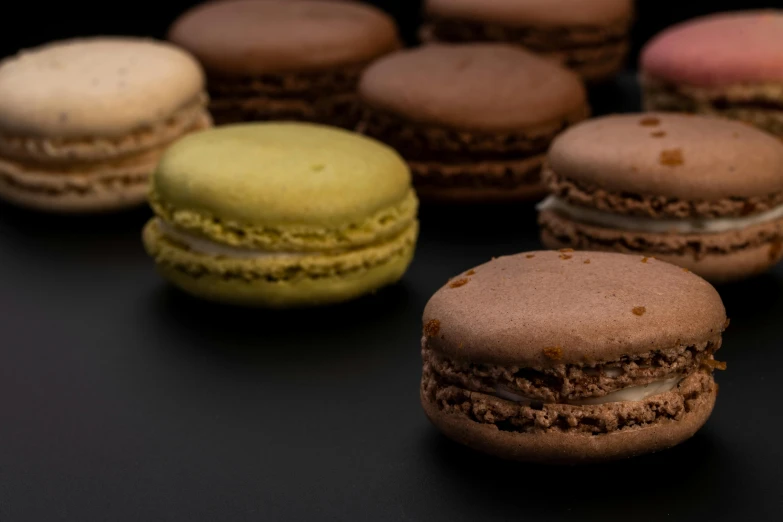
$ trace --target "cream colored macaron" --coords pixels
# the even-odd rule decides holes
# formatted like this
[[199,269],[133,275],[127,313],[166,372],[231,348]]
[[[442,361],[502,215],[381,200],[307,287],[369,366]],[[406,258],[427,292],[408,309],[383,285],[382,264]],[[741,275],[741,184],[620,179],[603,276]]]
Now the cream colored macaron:
[[185,51],[164,42],[130,37],[96,37],[56,42],[22,52],[0,63],[0,197],[17,204],[47,211],[64,212],[84,212],[116,209],[140,204],[145,200],[149,177],[165,147],[184,134],[211,126],[211,120],[205,108],[207,100],[203,70],[195,59]]

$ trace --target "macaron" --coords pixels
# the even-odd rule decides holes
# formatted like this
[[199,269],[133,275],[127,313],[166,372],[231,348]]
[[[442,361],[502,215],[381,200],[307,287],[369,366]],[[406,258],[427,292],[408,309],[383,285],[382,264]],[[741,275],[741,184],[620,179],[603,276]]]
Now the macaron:
[[400,280],[412,259],[418,232],[417,203],[406,164],[391,148],[355,133],[316,124],[284,122],[280,123],[249,123],[224,126],[185,137],[167,149],[153,177],[150,202],[155,214],[143,230],[144,244],[164,277],[190,294],[211,300],[243,305],[279,308],[320,305],[346,301]]
[[500,257],[456,276],[432,296],[423,313],[421,402],[430,421],[448,437],[471,448],[503,458],[557,464],[576,464],[625,458],[666,449],[685,441],[697,432],[711,416],[718,389],[712,373],[726,365],[713,359],[728,323],[720,296],[708,282],[671,264],[639,256],[597,252],[543,251]]
[[318,122],[353,128],[357,122],[356,85],[361,72],[369,62],[401,46],[395,21],[379,9],[357,2],[310,0],[228,0],[201,4],[182,14],[170,28],[168,39],[193,53],[206,68],[212,101],[209,108],[218,124],[273,120],[292,120]]
[[539,219],[543,243],[550,248],[568,247],[583,250],[605,250],[644,255],[675,263],[714,282],[723,282],[745,278],[765,271],[783,258],[783,142],[751,126],[727,119],[667,113],[647,113],[608,116],[587,121],[568,130],[554,141],[548,155],[548,165],[543,176],[551,195],[539,205]]
[[15,204],[43,211],[73,213],[115,210],[142,204],[146,198],[149,178],[165,146],[185,134],[211,126],[211,119],[205,107],[207,102],[203,72],[197,61],[187,53],[165,42],[129,37],[102,37],[59,41],[21,52],[0,62],[0,197]]
[[635,10],[631,0],[425,0],[425,23],[420,31],[423,42],[503,42],[519,45],[555,59],[577,72],[590,82],[605,80],[622,68],[629,48],[629,35]]
[[357,129],[398,149],[411,166],[418,194],[423,198],[450,202],[511,201],[541,197],[540,170],[547,148],[554,137],[566,127],[587,117],[589,110],[584,85],[576,74],[552,62],[518,47],[502,44],[473,44],[453,45],[437,44],[393,53],[375,62],[362,74],[359,90],[365,116]]
[[651,111],[672,111],[715,115],[744,121],[783,138],[783,11],[777,10],[721,13],[694,19],[668,28],[651,40],[642,50],[640,61],[644,106]]

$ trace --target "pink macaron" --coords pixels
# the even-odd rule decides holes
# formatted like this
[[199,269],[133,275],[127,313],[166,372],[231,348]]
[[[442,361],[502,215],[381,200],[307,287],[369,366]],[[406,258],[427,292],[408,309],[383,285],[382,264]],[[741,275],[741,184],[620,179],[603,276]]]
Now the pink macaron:
[[652,39],[643,49],[640,60],[645,106],[648,110],[705,113],[746,121],[774,134],[783,136],[783,11],[774,10],[722,13],[699,18],[670,27]]

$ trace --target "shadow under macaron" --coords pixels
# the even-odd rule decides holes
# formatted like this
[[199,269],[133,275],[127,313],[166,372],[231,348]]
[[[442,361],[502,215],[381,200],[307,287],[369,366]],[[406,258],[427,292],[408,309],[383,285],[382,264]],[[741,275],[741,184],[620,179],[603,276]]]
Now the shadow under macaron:
[[216,303],[193,297],[162,281],[160,286],[150,297],[153,315],[172,336],[179,341],[169,347],[183,356],[205,355],[229,362],[253,365],[308,366],[315,371],[323,371],[323,365],[331,365],[389,345],[376,338],[378,331],[390,328],[389,324],[409,325],[414,315],[418,319],[420,312],[413,304],[414,297],[408,284],[404,280],[352,301],[320,307],[288,309],[270,309],[245,307]]
[[595,517],[605,520],[643,520],[658,520],[674,515],[679,519],[687,515],[701,515],[709,511],[704,505],[721,506],[721,510],[732,511],[741,507],[734,505],[730,495],[720,497],[719,503],[715,501],[716,491],[731,491],[742,480],[733,463],[731,453],[710,430],[702,430],[683,444],[661,452],[610,462],[589,465],[561,466],[506,461],[477,452],[456,443],[432,430],[422,441],[422,453],[428,453],[438,481],[455,490],[449,498],[464,498],[480,505],[492,505],[500,513],[534,518],[560,516],[559,520],[591,520]]
[[143,226],[152,215],[151,210],[145,205],[134,208],[98,214],[52,214],[23,208],[3,202],[0,205],[0,232],[7,243],[43,255],[42,262],[53,262],[53,258],[62,255],[80,258],[87,256],[96,256],[101,257],[123,253],[130,256],[142,251],[140,232]]

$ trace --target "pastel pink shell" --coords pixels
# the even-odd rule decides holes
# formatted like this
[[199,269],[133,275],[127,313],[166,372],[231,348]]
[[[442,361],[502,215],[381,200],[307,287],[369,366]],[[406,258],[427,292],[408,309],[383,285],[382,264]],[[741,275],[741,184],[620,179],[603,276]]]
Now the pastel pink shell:
[[722,87],[727,85],[783,82],[783,11],[767,10],[717,14],[688,21],[669,28],[652,39],[642,51],[640,65],[643,72],[653,77],[676,83],[704,87]]

